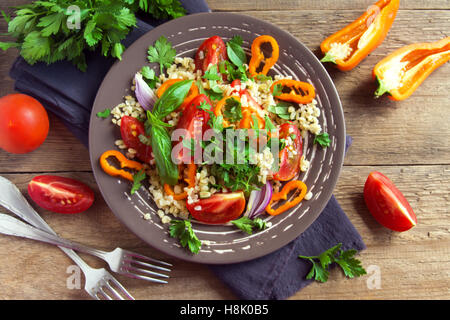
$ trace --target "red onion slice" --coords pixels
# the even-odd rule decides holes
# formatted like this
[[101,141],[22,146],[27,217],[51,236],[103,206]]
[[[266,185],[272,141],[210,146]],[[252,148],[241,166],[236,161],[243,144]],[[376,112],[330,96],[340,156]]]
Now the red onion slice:
[[140,73],[136,73],[135,78],[135,94],[138,101],[142,108],[146,110],[151,110],[156,102],[158,98],[154,92],[148,85]]
[[[253,219],[260,215],[260,214],[264,212],[265,209],[269,203],[272,197],[273,191],[273,190],[272,186],[270,182],[268,182],[260,189],[262,190],[254,190],[251,194],[249,200],[250,211],[247,216],[251,219]],[[250,199],[253,193],[254,191],[255,193],[255,198],[252,204],[250,204]]]

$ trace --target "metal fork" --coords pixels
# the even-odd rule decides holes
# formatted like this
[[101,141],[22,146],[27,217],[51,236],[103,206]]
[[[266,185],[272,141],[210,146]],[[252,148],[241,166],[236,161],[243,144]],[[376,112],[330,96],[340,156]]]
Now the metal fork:
[[[106,299],[111,300],[115,299],[124,300],[135,300],[128,292],[108,271],[103,268],[99,269],[95,269],[86,264],[73,250],[62,247],[59,248],[70,257],[82,270],[85,276],[85,290],[93,299]],[[32,225],[51,234],[57,235],[51,228],[30,205],[23,196],[18,188],[10,181],[0,176],[0,204],[4,207]]]
[[31,239],[71,249],[77,251],[82,252],[96,256],[106,261],[109,265],[111,270],[120,274],[134,278],[161,283],[167,283],[167,281],[150,277],[150,275],[164,278],[168,278],[168,275],[136,267],[131,264],[135,264],[141,266],[169,272],[170,269],[152,264],[150,262],[170,265],[168,263],[150,258],[128,251],[118,248],[111,252],[107,252],[92,248],[85,245],[64,239],[24,223],[17,219],[5,214],[0,214],[0,233],[20,237]]

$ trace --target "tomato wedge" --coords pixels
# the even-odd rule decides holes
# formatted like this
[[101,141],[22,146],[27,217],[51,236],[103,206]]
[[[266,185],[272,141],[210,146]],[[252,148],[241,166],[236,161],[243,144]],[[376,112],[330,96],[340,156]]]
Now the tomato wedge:
[[56,213],[71,214],[83,212],[90,208],[94,200],[94,193],[88,186],[81,182],[73,179],[59,176],[42,175],[33,178],[28,185],[28,192],[31,198],[36,204],[45,209]]
[[[210,116],[206,110],[202,110],[198,107],[202,104],[207,104],[211,107],[209,111],[212,111],[212,104],[209,98],[206,95],[202,94],[194,98],[190,103],[184,110],[180,119],[177,124],[176,129],[180,129],[184,130],[183,140],[189,141],[196,137],[201,137],[200,140],[203,138],[203,134],[209,127],[208,123]],[[177,158],[181,161],[183,158],[183,148],[180,148]],[[175,144],[181,143],[182,142],[176,141]]]
[[199,201],[189,204],[187,201],[187,209],[194,218],[199,221],[211,224],[222,224],[237,219],[243,212],[245,208],[245,197],[243,192],[234,192],[232,193],[217,193],[206,199],[200,199]]
[[139,138],[140,134],[145,136],[145,129],[144,124],[137,119],[133,117],[129,116],[123,116],[121,119],[121,136],[124,143],[128,148],[136,149],[136,157],[143,162],[148,163],[153,159],[152,154],[152,150],[151,146],[148,146],[141,142]]
[[385,227],[395,231],[401,232],[409,230],[417,224],[417,219],[410,205],[402,193],[398,189],[391,180],[381,173],[376,171],[370,173],[366,181],[364,188],[364,196],[365,202],[369,210],[376,220]]
[[285,123],[280,126],[279,131],[279,140],[284,139],[287,141],[285,147],[280,151],[279,158],[280,158],[279,169],[273,176],[273,180],[286,181],[290,180],[297,175],[300,169],[300,164],[302,155],[303,143],[300,131],[295,125],[289,123]]
[[205,40],[200,46],[197,51],[195,55],[195,71],[201,70],[203,75],[207,70],[209,65],[215,65],[220,62],[228,59],[226,46],[222,38],[216,35],[212,37]]

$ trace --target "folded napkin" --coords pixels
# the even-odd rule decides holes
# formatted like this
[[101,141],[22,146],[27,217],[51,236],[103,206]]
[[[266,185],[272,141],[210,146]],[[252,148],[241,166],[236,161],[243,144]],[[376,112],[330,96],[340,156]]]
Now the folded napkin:
[[[345,250],[350,248],[361,250],[365,248],[363,241],[333,196],[323,212],[315,222],[298,238],[279,250],[263,257],[243,263],[209,267],[240,299],[285,299],[312,282],[304,279],[312,265],[307,261],[298,259],[297,255],[317,255],[340,242]],[[47,110],[57,115],[75,136],[87,147],[88,143],[88,132],[91,109],[98,89],[104,77],[114,62],[114,59],[106,58],[97,52],[88,52],[87,56],[88,70],[84,73],[75,68],[71,63],[63,61],[50,65],[40,63],[30,66],[20,56],[15,62],[10,72],[11,77],[16,80],[15,89],[20,92],[33,96],[43,103]],[[131,32],[123,43],[128,46],[145,33],[164,21],[156,21],[143,17],[138,22],[137,27]],[[208,6],[204,0],[180,0],[188,13],[209,12]],[[347,145],[351,144],[351,139],[347,138]]]

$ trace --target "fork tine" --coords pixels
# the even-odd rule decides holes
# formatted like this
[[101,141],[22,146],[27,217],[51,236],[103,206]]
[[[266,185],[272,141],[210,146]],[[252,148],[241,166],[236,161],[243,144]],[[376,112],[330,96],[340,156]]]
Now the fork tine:
[[162,265],[168,266],[170,267],[174,265],[170,264],[170,263],[155,259],[145,256],[132,252],[127,252],[127,255],[132,257],[148,261],[158,263]]
[[123,268],[129,271],[138,272],[140,272],[149,275],[165,278],[169,278],[169,275],[164,274],[148,270],[140,268],[135,267],[130,265],[125,265]]
[[[110,278],[106,279],[106,282],[112,290],[112,286],[110,282],[111,281],[124,295],[126,295],[124,296],[130,300],[135,300],[133,296],[114,278]],[[113,289],[115,294],[121,296],[119,292],[117,290]],[[122,300],[126,300],[126,299],[122,297]]]
[[99,287],[99,293],[100,293],[108,300],[113,300],[103,289],[103,287]]
[[167,284],[168,282],[164,280],[158,279],[138,274],[132,272],[131,273],[129,269],[135,269],[141,271],[145,271],[151,273],[151,271],[148,271],[136,268],[130,267],[124,267],[122,273],[124,275],[135,279],[139,279],[163,284]]
[[105,284],[107,287],[117,299],[121,300],[125,300],[125,298],[120,295],[109,282],[110,281],[106,281],[106,284]]
[[134,259],[126,259],[125,257],[124,261],[142,266],[151,268],[156,269],[162,271],[170,272],[171,270],[167,268],[159,266],[158,266],[141,261]]

